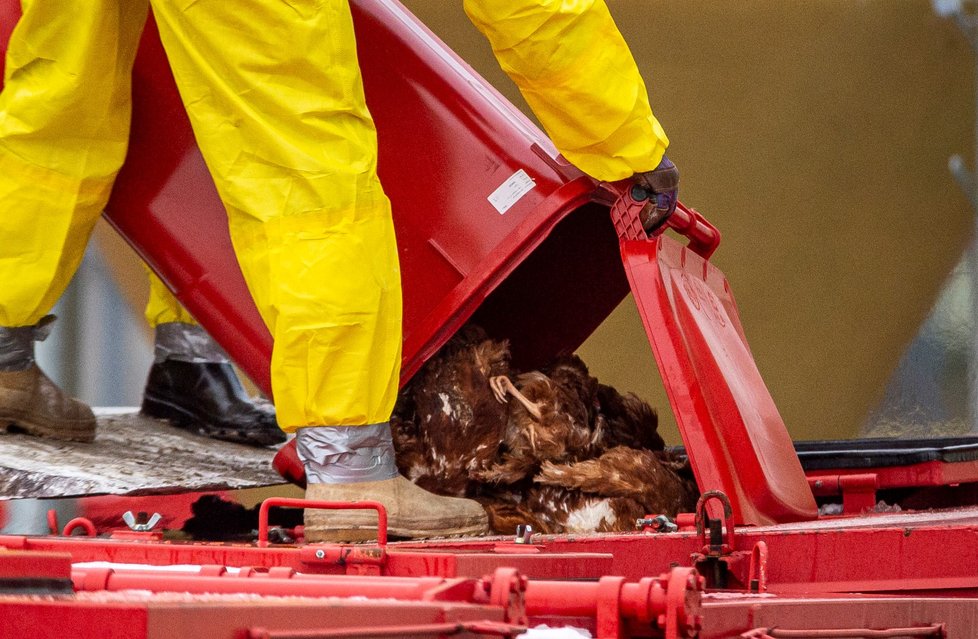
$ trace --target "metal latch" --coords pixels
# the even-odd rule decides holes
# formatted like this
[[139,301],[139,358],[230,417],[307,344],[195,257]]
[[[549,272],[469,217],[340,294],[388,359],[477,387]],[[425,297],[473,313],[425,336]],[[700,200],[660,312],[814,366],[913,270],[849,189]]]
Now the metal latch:
[[648,515],[643,518],[636,519],[636,529],[644,531],[668,533],[677,531],[679,527],[675,522],[665,515],[660,514],[658,515]]
[[139,519],[130,511],[126,511],[121,517],[130,530],[137,532],[146,532],[150,531],[158,524],[162,517],[159,513],[155,513],[150,517],[147,518],[147,514],[143,512],[139,513]]

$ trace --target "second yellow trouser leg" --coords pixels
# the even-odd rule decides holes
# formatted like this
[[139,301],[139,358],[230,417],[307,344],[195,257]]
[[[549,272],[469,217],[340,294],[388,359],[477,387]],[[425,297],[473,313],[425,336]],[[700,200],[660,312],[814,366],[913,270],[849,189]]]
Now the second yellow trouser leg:
[[145,311],[145,317],[150,326],[154,328],[161,323],[179,322],[193,324],[197,323],[191,314],[187,311],[159,278],[146,266],[149,282],[149,297]]
[[361,425],[388,421],[398,389],[401,340],[400,276],[390,206],[376,176],[376,133],[364,100],[347,0],[299,0],[287,3],[265,0],[230,3],[223,0],[152,0],[161,37],[201,149],[228,212],[233,243],[245,278],[275,342],[271,365],[272,385],[280,425],[287,431],[306,426]]
[[603,0],[464,0],[465,11],[478,29],[486,35],[501,66],[514,81],[556,145],[566,158],[587,174],[602,180],[617,180],[657,167],[668,145],[668,139],[651,110],[645,85],[627,45],[617,28]]
[[82,2],[55,2],[51,0],[22,0],[23,15],[12,34],[7,52],[4,87],[0,95],[0,283],[0,326],[16,327],[34,324],[54,306],[80,263],[94,223],[108,199],[113,180],[125,157],[130,117],[130,82],[132,65],[147,9],[146,0],[86,0]]

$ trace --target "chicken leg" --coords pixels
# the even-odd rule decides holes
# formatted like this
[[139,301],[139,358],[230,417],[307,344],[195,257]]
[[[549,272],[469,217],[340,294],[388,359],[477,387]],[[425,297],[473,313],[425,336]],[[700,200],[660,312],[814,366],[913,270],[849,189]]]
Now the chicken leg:
[[532,402],[519,391],[506,375],[490,377],[489,383],[497,400],[501,403],[507,403],[506,395],[511,395],[520,402],[533,417],[538,421],[541,419],[542,415],[540,408],[540,404]]

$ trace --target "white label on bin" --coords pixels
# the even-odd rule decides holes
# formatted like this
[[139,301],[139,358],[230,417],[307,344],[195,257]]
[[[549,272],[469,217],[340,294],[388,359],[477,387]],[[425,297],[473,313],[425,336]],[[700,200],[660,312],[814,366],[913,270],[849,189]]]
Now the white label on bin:
[[534,180],[522,169],[520,169],[507,179],[507,180],[488,196],[488,200],[500,214],[504,214],[527,193],[534,188],[535,184]]

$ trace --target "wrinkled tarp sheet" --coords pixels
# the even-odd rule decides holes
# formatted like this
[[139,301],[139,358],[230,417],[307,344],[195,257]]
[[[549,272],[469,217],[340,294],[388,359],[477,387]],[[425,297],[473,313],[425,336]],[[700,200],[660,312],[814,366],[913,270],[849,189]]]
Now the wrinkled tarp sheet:
[[284,480],[270,467],[275,449],[250,447],[211,439],[171,426],[164,422],[140,416],[135,409],[97,409],[98,425],[95,442],[88,444],[53,441],[20,434],[0,435],[0,498],[40,498],[103,494],[130,495],[247,488],[280,484]]

